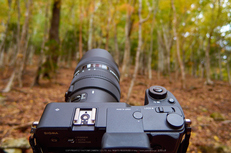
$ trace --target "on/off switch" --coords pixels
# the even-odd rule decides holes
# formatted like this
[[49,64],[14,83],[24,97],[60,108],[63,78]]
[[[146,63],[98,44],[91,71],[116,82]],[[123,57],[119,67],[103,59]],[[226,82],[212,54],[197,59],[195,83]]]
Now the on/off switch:
[[156,107],[155,109],[157,113],[171,113],[175,112],[174,108],[172,107],[166,106],[162,106],[164,107]]
[[159,113],[164,113],[164,108],[162,107],[158,107]]

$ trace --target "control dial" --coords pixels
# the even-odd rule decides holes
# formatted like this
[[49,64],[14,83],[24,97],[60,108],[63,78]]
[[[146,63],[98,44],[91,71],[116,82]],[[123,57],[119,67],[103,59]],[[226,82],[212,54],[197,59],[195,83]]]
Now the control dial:
[[166,98],[167,94],[167,91],[164,87],[160,86],[151,86],[149,89],[149,94],[152,98],[157,99],[162,99]]
[[183,126],[184,122],[183,117],[178,114],[174,113],[170,113],[172,114],[168,114],[167,117],[167,121],[169,125],[173,128],[179,128]]

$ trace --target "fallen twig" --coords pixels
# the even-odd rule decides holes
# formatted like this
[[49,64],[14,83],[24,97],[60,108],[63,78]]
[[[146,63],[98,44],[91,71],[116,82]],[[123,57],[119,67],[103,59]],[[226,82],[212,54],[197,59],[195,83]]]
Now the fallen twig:
[[227,124],[231,123],[231,120],[227,120],[220,122],[223,124]]
[[[10,134],[13,130],[22,130],[26,128],[29,128],[32,124],[34,122],[30,122],[16,126],[13,127],[8,130],[7,129],[7,133],[6,131],[2,138],[1,140],[2,140],[3,140],[3,138]],[[0,141],[0,147],[2,143],[2,141]]]

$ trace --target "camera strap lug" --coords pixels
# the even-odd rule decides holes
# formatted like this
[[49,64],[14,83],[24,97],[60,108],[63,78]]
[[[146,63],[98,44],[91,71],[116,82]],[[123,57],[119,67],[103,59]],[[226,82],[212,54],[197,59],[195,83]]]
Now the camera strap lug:
[[31,136],[29,138],[29,142],[31,147],[33,151],[33,153],[41,153],[41,150],[39,146],[36,142],[35,134],[37,126],[38,126],[39,122],[38,121],[34,121],[31,126],[31,132],[30,130]]
[[38,121],[34,121],[31,126],[31,129],[30,133],[34,134],[39,123]]
[[191,120],[189,119],[185,119],[185,127],[186,125],[185,130],[185,137],[183,141],[182,141],[180,145],[177,153],[186,153],[187,151],[187,149],[189,145],[189,141],[191,134],[191,129],[190,124],[191,126]]
[[31,147],[33,151],[33,153],[42,153],[41,150],[40,146],[36,143],[36,138],[35,140],[34,134],[29,137],[29,142]]

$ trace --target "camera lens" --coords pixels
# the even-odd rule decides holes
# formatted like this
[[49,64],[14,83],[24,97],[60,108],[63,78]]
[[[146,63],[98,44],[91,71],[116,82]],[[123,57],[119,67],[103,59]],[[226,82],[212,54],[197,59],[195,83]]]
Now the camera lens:
[[[92,49],[85,53],[85,54],[80,61],[77,66],[74,72],[74,76],[68,91],[65,96],[65,101],[68,102],[120,102],[120,87],[119,82],[120,76],[119,72],[118,67],[110,53],[108,51],[101,49]],[[86,95],[80,97],[81,95]]]

